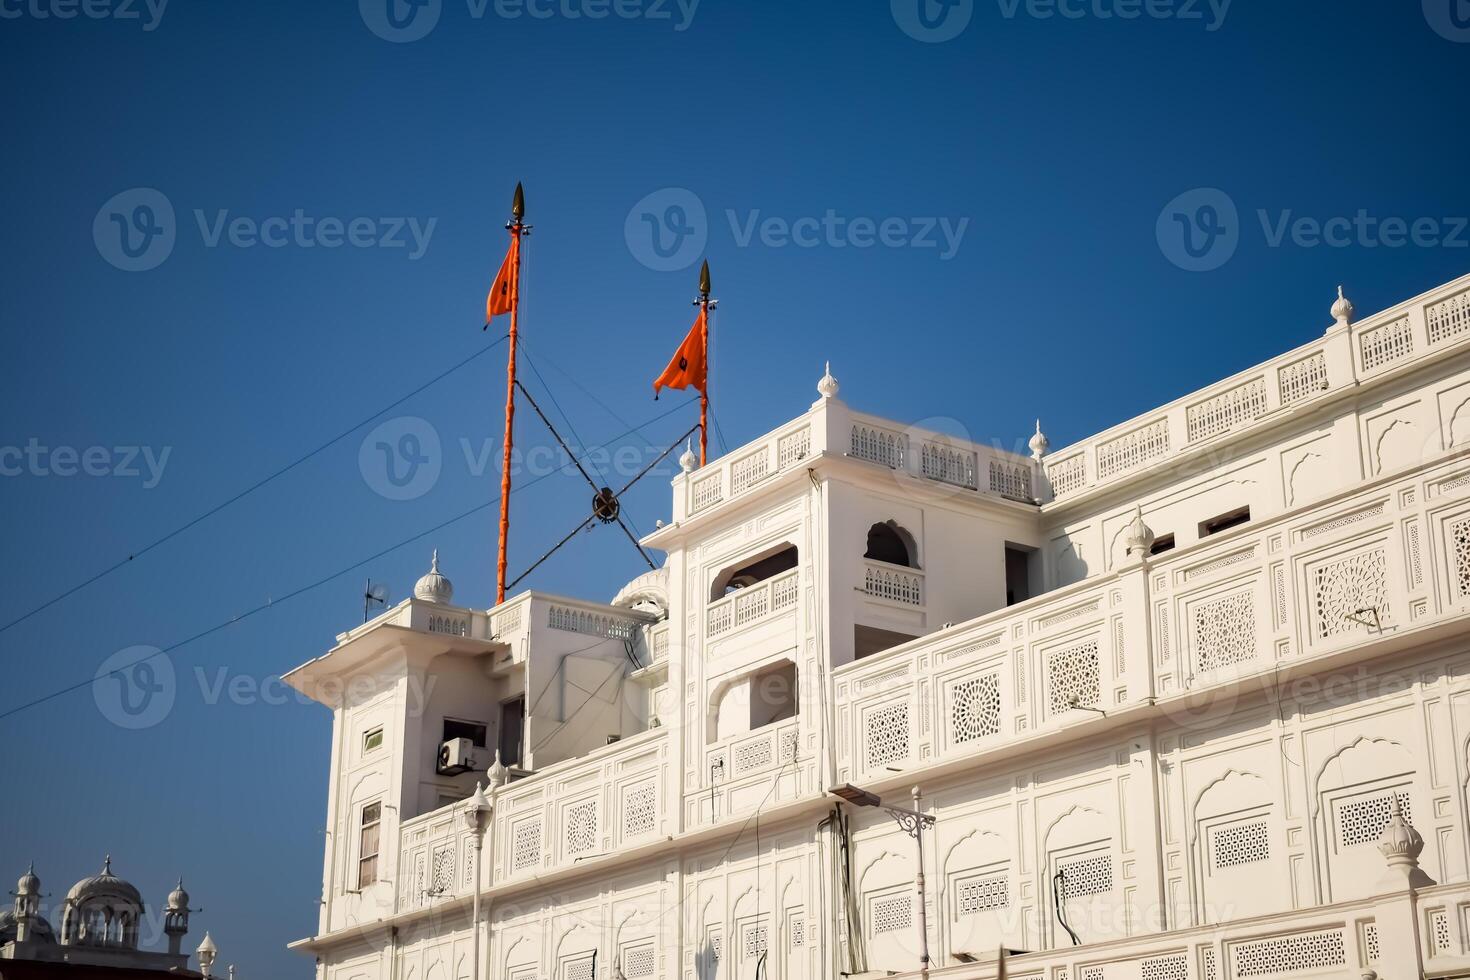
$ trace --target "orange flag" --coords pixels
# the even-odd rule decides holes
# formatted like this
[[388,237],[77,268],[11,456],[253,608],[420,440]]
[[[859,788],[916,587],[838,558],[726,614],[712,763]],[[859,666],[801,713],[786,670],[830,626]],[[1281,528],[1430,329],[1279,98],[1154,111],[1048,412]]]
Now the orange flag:
[[517,294],[517,285],[514,281],[518,263],[519,235],[513,235],[509,249],[493,283],[487,298],[486,313],[486,327],[495,316],[510,313]]
[[706,311],[702,308],[692,328],[662,374],[653,382],[656,400],[661,388],[684,389],[692,386],[704,393],[707,386],[707,367],[704,337],[706,322]]

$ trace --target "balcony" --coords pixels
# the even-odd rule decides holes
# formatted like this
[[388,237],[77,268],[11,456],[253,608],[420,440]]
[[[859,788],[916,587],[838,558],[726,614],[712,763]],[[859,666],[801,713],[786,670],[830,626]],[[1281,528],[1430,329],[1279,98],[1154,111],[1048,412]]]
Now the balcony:
[[712,639],[771,618],[784,611],[794,608],[798,599],[799,569],[794,569],[740,590],[710,604],[706,610],[706,637]]

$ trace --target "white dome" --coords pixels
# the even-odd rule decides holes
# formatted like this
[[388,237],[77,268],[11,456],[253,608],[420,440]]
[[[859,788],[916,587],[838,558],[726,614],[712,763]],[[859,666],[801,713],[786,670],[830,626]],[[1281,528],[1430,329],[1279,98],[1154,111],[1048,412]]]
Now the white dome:
[[414,589],[414,598],[425,601],[439,603],[451,603],[454,591],[451,581],[439,572],[437,550],[434,550],[432,558],[430,571],[418,580]]
[[172,911],[184,911],[188,909],[190,898],[189,894],[184,889],[182,883],[182,879],[180,879],[178,885],[169,895],[167,899],[167,908]]
[[75,884],[67,895],[67,902],[80,905],[92,901],[104,901],[115,904],[130,904],[141,909],[143,903],[141,895],[137,888],[130,883],[112,874],[109,856],[105,862],[103,870],[99,874],[82,880]]

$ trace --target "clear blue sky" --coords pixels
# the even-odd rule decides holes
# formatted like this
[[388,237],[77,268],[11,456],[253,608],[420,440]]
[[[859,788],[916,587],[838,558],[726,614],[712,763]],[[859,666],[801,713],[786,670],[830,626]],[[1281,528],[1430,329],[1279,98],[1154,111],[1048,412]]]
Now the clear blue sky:
[[[1090,0],[1075,19],[994,0],[949,11],[970,21],[952,40],[925,42],[914,4],[703,0],[690,17],[674,1],[623,0],[638,17],[572,18],[589,0],[558,0],[549,18],[509,17],[451,0],[417,11],[439,19],[422,39],[393,43],[385,0],[227,4],[172,0],[160,16],[56,19],[56,0],[0,0],[0,79],[8,96],[2,169],[0,449],[40,446],[31,457],[0,456],[0,622],[8,622],[286,465],[479,350],[484,292],[503,253],[510,189],[523,179],[535,232],[527,247],[525,331],[530,351],[583,439],[598,444],[682,400],[652,401],[650,384],[690,324],[698,254],[659,260],[641,215],[679,224],[669,205],[697,201],[720,306],[714,345],[714,405],[726,439],[739,444],[805,409],[827,357],[853,406],[907,421],[943,417],[982,441],[1023,442],[1038,414],[1057,447],[1321,334],[1339,281],[1365,314],[1470,270],[1466,180],[1470,46],[1445,0],[1393,3],[1238,0],[1224,13],[1191,3],[1203,19],[1112,17],[1128,0]],[[282,949],[315,928],[328,766],[329,715],[322,707],[259,703],[247,690],[323,651],[360,617],[363,578],[386,581],[401,599],[437,547],[464,603],[491,601],[495,514],[485,509],[289,599],[287,595],[495,497],[499,477],[465,462],[497,442],[504,396],[503,353],[478,358],[263,488],[0,636],[0,712],[90,678],[107,657],[138,644],[166,647],[272,600],[270,608],[170,652],[177,692],[167,717],[140,731],[114,725],[90,685],[1,719],[0,875],[17,877],[31,858],[56,899],[110,853],[156,905],[183,872],[213,934],[242,977],[310,977],[311,963]],[[1237,210],[1230,258],[1210,271],[1185,271],[1155,233],[1168,202],[1196,188],[1219,188]],[[375,492],[368,431],[402,414],[424,419],[441,442],[438,479],[409,501]],[[529,580],[537,588],[606,599],[641,566],[624,539],[603,528],[579,539]],[[522,568],[586,512],[588,492],[577,477],[554,475],[518,497],[511,568]],[[1448,243],[1390,245],[1356,230],[1336,246],[1271,237],[1281,219],[1355,217],[1427,219]],[[402,218],[434,223],[425,247],[330,247],[332,222],[363,217],[360,238],[378,240]],[[666,471],[629,495],[626,509],[644,532],[669,511]],[[842,229],[792,245],[769,220],[824,219],[830,210]],[[152,270],[128,272],[119,224],[167,254]],[[666,444],[694,420],[687,406],[622,445]],[[247,246],[300,211],[313,230]],[[550,445],[527,411],[521,443]],[[930,218],[964,230],[951,249]],[[854,218],[889,223],[886,245]],[[222,677],[245,696],[209,696]],[[1198,194],[1178,207],[1204,224]]]

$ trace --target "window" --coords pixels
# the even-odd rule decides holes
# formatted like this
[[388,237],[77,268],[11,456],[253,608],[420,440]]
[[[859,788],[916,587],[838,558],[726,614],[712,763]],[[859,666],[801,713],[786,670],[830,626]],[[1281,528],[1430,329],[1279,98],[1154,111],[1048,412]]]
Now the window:
[[363,746],[362,750],[364,754],[372,752],[382,747],[384,739],[384,733],[383,728],[379,727],[365,733],[363,737]]
[[1251,518],[1250,513],[1250,508],[1246,506],[1199,523],[1199,536],[1203,538],[1249,522]]
[[1024,601],[1039,593],[1040,589],[1033,589],[1033,580],[1037,570],[1033,565],[1034,549],[1008,544],[1005,551],[1006,605],[1013,605]]
[[1156,538],[1150,550],[1150,555],[1157,555],[1174,549],[1175,545],[1175,537],[1173,533],[1169,533]]
[[795,717],[798,713],[797,678],[796,665],[788,660],[754,674],[750,681],[750,726],[752,730]]
[[377,879],[381,816],[381,802],[374,802],[364,806],[361,812],[361,822],[359,852],[358,888],[362,889],[376,883]]
[[728,595],[796,568],[798,564],[798,550],[794,545],[784,544],[773,551],[723,572],[715,578],[711,590],[710,601],[716,601]]
[[484,748],[487,744],[487,725],[484,723],[445,718],[443,724],[443,742],[461,738],[469,739],[475,747]]
[[501,763],[508,767],[519,767],[522,762],[522,747],[525,707],[525,700],[523,696],[502,703],[499,739],[499,751]]
[[865,558],[906,567],[916,567],[916,551],[911,535],[891,520],[873,525],[868,531]]
[[854,628],[854,659],[861,659],[913,640],[915,636],[911,635],[858,624]]

